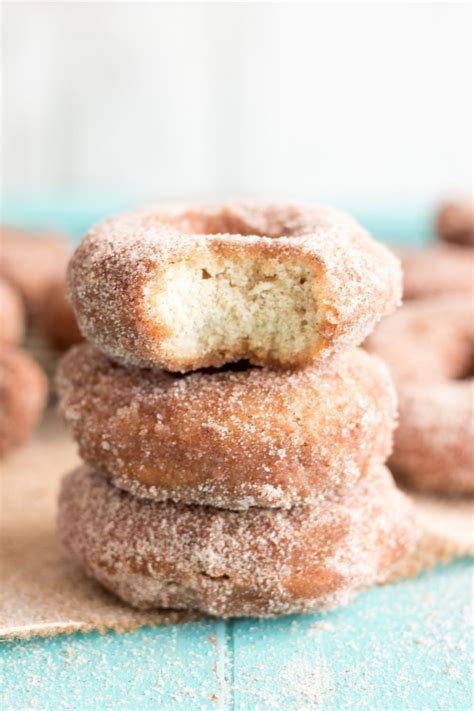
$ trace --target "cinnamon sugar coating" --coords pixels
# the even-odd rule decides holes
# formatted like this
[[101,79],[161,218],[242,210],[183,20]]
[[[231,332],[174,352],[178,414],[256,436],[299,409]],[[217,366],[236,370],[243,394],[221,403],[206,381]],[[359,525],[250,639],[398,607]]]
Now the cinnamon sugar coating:
[[64,356],[59,368],[57,382],[61,410],[79,444],[81,457],[90,465],[106,473],[114,483],[138,496],[236,509],[258,506],[287,508],[303,501],[309,502],[334,489],[354,484],[373,462],[383,462],[391,452],[396,413],[396,400],[393,384],[383,362],[360,349],[350,349],[328,364],[291,372],[254,368],[207,373],[197,372],[182,376],[164,372],[117,366],[89,344],[83,343]]
[[178,373],[248,359],[252,364],[276,367],[290,367],[329,357],[342,348],[359,344],[382,316],[393,311],[401,297],[400,270],[396,258],[350,218],[331,209],[309,206],[243,203],[217,206],[161,208],[136,211],[107,220],[89,232],[73,255],[68,272],[69,293],[82,333],[102,351],[121,364],[163,368]]
[[0,343],[5,343],[14,345],[19,343],[24,335],[25,319],[24,311],[21,298],[18,292],[7,282],[0,278]]
[[448,202],[441,206],[437,216],[437,230],[439,235],[444,241],[461,245],[474,246],[474,201],[468,199]]
[[385,579],[394,563],[415,546],[418,535],[410,503],[396,488],[386,467],[377,464],[350,492],[320,500],[317,504],[284,510],[253,509],[243,512],[157,502],[136,498],[108,483],[104,477],[85,466],[75,470],[64,479],[59,501],[59,533],[63,542],[90,575],[132,606],[143,609],[162,608],[199,610],[212,615],[227,617],[251,615],[265,617],[281,614],[324,610],[347,603],[356,592],[371,584]]
[[30,435],[37,424],[45,406],[47,394],[47,383],[45,375],[33,359],[26,353],[15,347],[2,345],[0,349],[0,456],[4,456],[8,452],[22,444]]
[[474,251],[468,248],[458,246],[443,245],[419,249],[409,249],[397,250],[403,268],[403,294],[405,300],[412,300],[429,297],[453,294],[473,294],[474,288]]
[[396,381],[399,399],[400,417],[399,426],[395,433],[394,449],[389,465],[399,478],[414,488],[452,494],[474,493],[474,383],[472,370],[474,361],[474,311],[472,299],[468,297],[444,296],[407,304],[395,315],[381,324],[368,341],[367,348],[385,359]]
[[26,309],[29,315],[36,316],[41,307],[44,298],[52,283],[59,278],[64,276],[68,259],[67,243],[63,236],[58,234],[34,233],[2,226],[0,230],[0,275],[17,289],[23,298]]

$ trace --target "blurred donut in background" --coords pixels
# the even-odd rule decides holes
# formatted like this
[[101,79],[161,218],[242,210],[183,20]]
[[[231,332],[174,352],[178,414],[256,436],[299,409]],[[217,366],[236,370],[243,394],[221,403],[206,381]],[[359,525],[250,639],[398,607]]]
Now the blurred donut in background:
[[399,426],[395,433],[394,450],[388,465],[397,478],[415,489],[451,494],[474,494],[474,304],[471,296],[444,296],[405,304],[398,313],[384,321],[366,343],[367,349],[381,356],[387,363],[395,380],[399,398]]
[[[0,443],[0,456],[25,442],[39,421],[48,397],[48,381],[50,386],[50,394],[54,395],[53,378],[60,352],[81,340],[74,315],[65,297],[65,273],[70,251],[66,237],[58,233],[31,232],[14,228],[0,228]],[[10,348],[22,344],[22,349]]]
[[24,308],[20,294],[7,282],[0,278],[0,344],[19,344],[24,335],[25,321]]
[[28,232],[19,228],[0,228],[1,239],[0,276],[7,287],[13,287],[22,298],[27,313],[29,325],[34,332],[38,331],[45,338],[48,345],[61,351],[82,340],[74,314],[66,299],[65,288],[65,274],[70,252],[68,242],[64,235],[58,233]]
[[48,291],[53,283],[63,278],[68,260],[68,244],[63,235],[50,233],[35,233],[14,228],[2,227],[0,231],[0,276],[14,286],[22,296],[28,316],[34,317],[39,311]]
[[74,313],[66,298],[66,291],[64,278],[52,283],[47,291],[42,303],[40,311],[38,315],[38,325],[41,332],[52,346],[62,351],[79,342],[83,339],[78,327]]
[[441,245],[425,248],[396,250],[401,261],[403,273],[403,297],[405,301],[420,299],[445,294],[467,294],[472,293],[474,282],[474,251],[467,247],[451,245]]
[[40,419],[46,403],[47,393],[47,379],[43,372],[30,355],[15,347],[3,345],[0,349],[0,456],[3,456],[26,441],[38,423]]
[[440,238],[446,242],[462,245],[474,246],[474,201],[466,200],[453,201],[444,203],[441,207],[437,215],[436,226],[437,232]]

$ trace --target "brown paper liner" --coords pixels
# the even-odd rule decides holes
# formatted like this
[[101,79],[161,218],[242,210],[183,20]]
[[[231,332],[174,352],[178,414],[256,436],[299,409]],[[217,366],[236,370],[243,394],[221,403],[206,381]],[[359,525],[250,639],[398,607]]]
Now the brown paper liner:
[[[1,578],[0,636],[4,638],[23,638],[39,635],[46,636],[77,631],[114,629],[120,631],[130,630],[143,625],[168,624],[197,618],[197,615],[166,611],[140,612],[122,603],[84,575],[81,570],[69,557],[56,538],[55,525],[56,500],[60,477],[79,463],[75,445],[56,413],[49,411],[37,433],[27,445],[12,455],[2,464],[0,478],[1,490],[1,525],[0,554]],[[446,500],[416,496],[414,500],[423,529],[421,542],[416,552],[399,564],[390,580],[412,575],[458,556],[474,554],[474,502]]]
[[38,635],[47,636],[66,632],[109,629],[128,630],[147,624],[166,624],[191,618],[188,614],[167,611],[145,612],[135,610],[120,601],[85,576],[79,566],[69,558],[56,537],[55,525],[57,492],[62,475],[79,463],[75,445],[58,416],[51,409],[30,443],[9,457],[2,467],[0,559],[1,575],[0,636],[4,638],[27,637]]

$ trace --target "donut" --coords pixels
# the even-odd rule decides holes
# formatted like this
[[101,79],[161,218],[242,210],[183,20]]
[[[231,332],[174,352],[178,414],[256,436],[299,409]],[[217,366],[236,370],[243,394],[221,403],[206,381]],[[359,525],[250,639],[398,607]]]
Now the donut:
[[262,617],[328,609],[345,604],[361,589],[385,579],[395,563],[416,545],[418,534],[410,503],[396,488],[387,468],[377,464],[349,491],[322,499],[313,506],[294,507],[288,510],[259,508],[241,512],[140,499],[111,485],[101,474],[86,466],[76,469],[63,480],[59,501],[58,529],[61,540],[89,575],[123,600],[140,609],[163,608],[198,610],[219,617],[252,616]]
[[395,433],[394,450],[388,464],[397,478],[413,488],[449,494],[474,494],[474,382],[472,378],[474,358],[474,312],[472,299],[466,297],[444,296],[406,304],[402,310],[380,325],[367,344],[369,350],[378,354],[386,360],[396,381],[399,399],[400,417],[399,426]]
[[470,246],[474,246],[474,204],[472,200],[450,201],[441,206],[437,216],[436,226],[438,234],[442,240],[451,243]]
[[38,317],[39,328],[50,344],[55,348],[61,351],[66,350],[72,345],[79,343],[82,339],[74,313],[66,298],[66,291],[64,279],[60,279],[52,283],[45,294]]
[[324,359],[342,348],[359,344],[382,316],[393,311],[401,299],[401,278],[397,259],[350,218],[327,208],[286,204],[243,204],[214,206],[143,209],[109,219],[89,232],[73,255],[68,271],[69,294],[82,334],[111,358],[124,365],[161,368],[177,373],[244,360],[276,368],[304,365],[316,358]]
[[249,367],[243,370],[229,369],[217,372],[195,372],[183,376],[160,371],[125,368],[110,361],[90,344],[85,343],[75,347],[62,359],[57,376],[60,409],[78,441],[81,457],[90,465],[104,472],[116,485],[142,497],[234,509],[245,509],[252,506],[287,507],[317,498],[335,488],[354,484],[368,469],[373,461],[384,461],[391,452],[396,415],[396,399],[393,385],[385,365],[378,359],[359,349],[349,349],[332,362],[291,372]]
[[68,259],[68,252],[66,240],[60,235],[56,234],[32,233],[21,230],[3,227],[0,231],[0,275],[17,289],[22,296],[28,314],[35,316],[40,309],[44,298],[52,282],[64,275]]
[[24,333],[24,313],[22,301],[20,296],[14,288],[7,282],[0,278],[0,343],[17,344],[22,340]]
[[16,347],[3,345],[0,351],[0,456],[3,456],[26,441],[38,423],[46,403],[47,391],[47,380],[41,369],[29,355]]
[[436,383],[429,388],[423,385],[413,383],[403,386],[400,395],[400,425],[396,433],[394,453],[388,464],[398,480],[417,490],[454,495],[474,495],[474,380],[469,382]]
[[457,246],[442,245],[420,249],[405,249],[397,252],[402,264],[403,274],[403,293],[405,301],[448,294],[472,294],[474,286],[474,252],[469,248]]

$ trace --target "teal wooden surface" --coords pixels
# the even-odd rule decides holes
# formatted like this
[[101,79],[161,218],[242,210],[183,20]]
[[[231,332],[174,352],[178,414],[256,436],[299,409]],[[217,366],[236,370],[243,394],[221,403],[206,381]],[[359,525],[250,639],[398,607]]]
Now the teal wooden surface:
[[100,635],[96,633],[8,642],[2,644],[2,707],[3,711],[44,710],[162,709],[172,711],[202,709],[246,711],[252,709],[318,710],[329,711],[368,709],[375,711],[422,711],[435,710],[470,711],[474,704],[472,681],[472,562],[460,561],[410,580],[365,592],[347,608],[320,616],[297,616],[266,621],[238,620],[229,622],[207,621],[167,627],[142,629],[132,633]]
[[[301,616],[267,621],[241,620],[226,622],[209,620],[170,627],[145,628],[132,633],[82,634],[1,643],[1,708],[6,711],[43,710],[163,709],[168,710],[221,709],[243,711],[250,709],[322,709],[326,711],[369,709],[380,711],[430,711],[436,709],[467,711],[474,706],[472,679],[473,657],[472,561],[463,560],[400,583],[364,592],[347,608],[320,616]],[[108,213],[128,206],[126,200],[37,200],[33,202],[16,198],[3,202],[1,220],[33,227],[60,226],[78,237],[88,226]],[[427,209],[379,213],[355,209],[360,220],[380,238],[407,243],[422,243],[429,237],[431,215]]]

